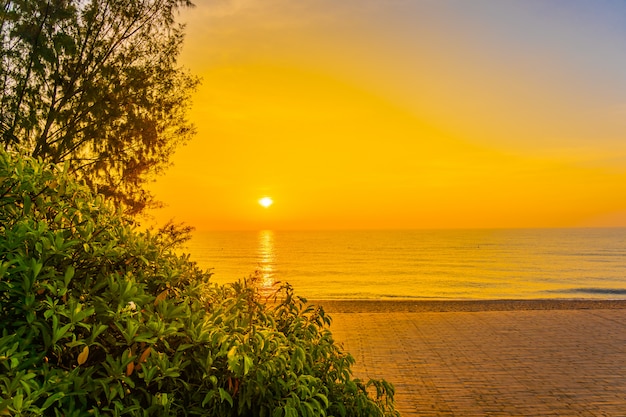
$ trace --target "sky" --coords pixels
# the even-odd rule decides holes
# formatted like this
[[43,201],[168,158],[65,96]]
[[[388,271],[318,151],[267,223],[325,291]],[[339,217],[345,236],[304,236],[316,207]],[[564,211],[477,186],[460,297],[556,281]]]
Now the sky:
[[[197,128],[197,136],[172,157],[174,165],[149,188],[166,207],[150,213],[158,224],[171,219],[205,230],[412,229],[449,228],[591,227],[626,226],[626,2],[617,0],[196,0],[196,7],[182,13],[179,20],[186,23],[186,40],[179,64],[203,79],[188,115]],[[275,203],[265,208],[257,201],[270,196]]]

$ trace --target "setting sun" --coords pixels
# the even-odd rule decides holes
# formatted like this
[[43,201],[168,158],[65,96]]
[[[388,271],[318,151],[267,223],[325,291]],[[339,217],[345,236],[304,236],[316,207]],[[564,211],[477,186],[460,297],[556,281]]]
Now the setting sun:
[[264,197],[259,200],[259,204],[262,206],[267,208],[273,204],[273,202],[272,198],[268,197]]

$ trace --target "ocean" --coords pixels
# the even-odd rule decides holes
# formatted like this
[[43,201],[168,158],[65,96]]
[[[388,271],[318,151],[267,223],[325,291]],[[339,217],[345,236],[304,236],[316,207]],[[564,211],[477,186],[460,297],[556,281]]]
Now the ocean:
[[211,269],[213,282],[224,284],[257,273],[263,287],[270,288],[278,282],[290,282],[297,294],[310,299],[558,299],[626,299],[626,228],[581,228],[576,229],[446,230],[372,231],[317,231],[195,232],[185,251],[204,269]]

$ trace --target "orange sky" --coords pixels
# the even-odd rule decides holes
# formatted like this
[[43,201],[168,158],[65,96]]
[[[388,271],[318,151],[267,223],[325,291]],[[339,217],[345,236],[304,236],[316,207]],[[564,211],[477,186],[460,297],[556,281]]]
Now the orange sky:
[[[152,213],[160,224],[172,217],[203,230],[527,227],[626,226],[626,21],[626,4],[606,1],[515,1],[345,0],[271,0],[197,1],[197,7],[180,17],[187,23],[187,38],[181,64],[203,79],[190,114],[199,134],[173,157],[174,166],[151,187],[166,207]],[[258,204],[258,198],[270,195],[275,203],[266,209]]]

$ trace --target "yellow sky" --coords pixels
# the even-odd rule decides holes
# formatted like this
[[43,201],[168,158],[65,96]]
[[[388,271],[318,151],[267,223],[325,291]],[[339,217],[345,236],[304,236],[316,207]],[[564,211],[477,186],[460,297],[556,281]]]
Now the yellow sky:
[[[560,0],[547,2],[352,0],[337,3],[329,0],[281,0],[197,1],[197,7],[181,17],[187,24],[187,40],[181,63],[203,79],[189,115],[199,130],[195,139],[173,156],[174,166],[152,186],[154,193],[167,206],[153,213],[158,223],[173,218],[204,230],[307,229],[626,226],[626,49],[624,29],[614,20],[616,4],[600,1],[592,14],[581,1],[564,11]],[[258,204],[258,198],[270,195],[275,203],[266,209]]]

